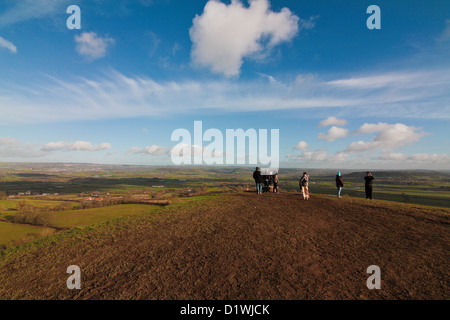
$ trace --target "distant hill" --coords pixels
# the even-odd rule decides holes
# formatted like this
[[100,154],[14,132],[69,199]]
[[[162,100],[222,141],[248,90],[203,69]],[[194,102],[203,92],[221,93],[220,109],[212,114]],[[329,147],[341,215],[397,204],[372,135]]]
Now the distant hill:
[[[406,180],[404,179],[409,179],[420,180],[421,178],[425,178],[446,179],[450,180],[450,174],[436,171],[414,170],[396,170],[394,171],[371,171],[374,177],[378,179],[394,178],[401,179]],[[351,181],[355,181],[362,180],[366,174],[366,171],[354,171],[356,172],[345,173],[345,179]]]

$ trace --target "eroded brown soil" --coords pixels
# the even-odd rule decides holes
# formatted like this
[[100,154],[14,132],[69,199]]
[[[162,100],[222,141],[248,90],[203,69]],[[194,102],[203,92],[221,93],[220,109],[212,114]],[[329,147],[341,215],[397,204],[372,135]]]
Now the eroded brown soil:
[[[190,205],[164,209],[160,213],[97,227],[91,231],[64,238],[54,243],[28,250],[0,262],[0,297],[4,299],[72,299],[343,299],[449,299],[449,210],[416,208],[390,204],[385,202],[311,195],[311,201],[304,201],[299,194],[289,193],[255,195],[251,193],[216,197]],[[82,269],[82,290],[68,290],[66,267],[77,264]],[[381,267],[382,290],[370,290],[366,287],[367,269],[371,264]]]

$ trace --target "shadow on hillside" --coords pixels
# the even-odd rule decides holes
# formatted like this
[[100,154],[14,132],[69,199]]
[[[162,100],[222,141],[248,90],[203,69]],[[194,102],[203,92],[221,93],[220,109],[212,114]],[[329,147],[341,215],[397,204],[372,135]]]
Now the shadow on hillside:
[[56,193],[63,194],[86,193],[100,191],[119,189],[122,191],[128,189],[123,186],[137,187],[142,187],[142,189],[152,188],[153,186],[173,188],[194,187],[198,187],[206,183],[228,182],[230,179],[215,179],[211,178],[201,179],[174,179],[144,178],[139,177],[131,178],[90,178],[75,178],[65,182],[57,181],[14,181],[0,182],[0,191],[4,191],[8,194],[15,194],[29,191],[32,193]]
[[163,179],[129,178],[117,179],[95,178],[75,178],[66,182],[48,181],[13,181],[0,183],[0,190],[7,192],[9,194],[16,194],[16,193],[29,191],[32,193],[55,193],[66,194],[86,192],[101,191],[115,188],[116,187],[125,185],[136,186],[141,186],[148,189],[154,185],[173,185],[180,182],[176,179]]

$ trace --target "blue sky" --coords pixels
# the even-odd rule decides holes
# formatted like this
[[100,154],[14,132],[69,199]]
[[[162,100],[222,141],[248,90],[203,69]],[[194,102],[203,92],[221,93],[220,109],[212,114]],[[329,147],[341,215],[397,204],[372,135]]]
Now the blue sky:
[[[0,161],[47,162],[83,162],[129,164],[171,164],[170,150],[177,142],[171,141],[171,133],[179,127],[193,131],[194,120],[202,120],[204,128],[231,129],[280,129],[280,166],[308,168],[317,167],[368,169],[399,168],[450,169],[450,2],[446,1],[318,1],[284,0],[222,1],[130,0],[118,1],[96,0],[7,0],[0,3]],[[381,10],[381,29],[369,30],[366,25],[368,5],[377,4]],[[81,30],[68,30],[66,8],[77,4],[81,10]]]

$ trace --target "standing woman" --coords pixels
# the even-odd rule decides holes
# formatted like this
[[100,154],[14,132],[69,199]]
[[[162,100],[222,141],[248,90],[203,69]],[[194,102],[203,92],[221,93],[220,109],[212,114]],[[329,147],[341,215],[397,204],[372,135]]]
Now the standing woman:
[[304,201],[305,200],[309,200],[309,185],[308,187],[309,179],[309,174],[308,176],[307,172],[303,172],[303,175],[299,182],[299,186],[302,192]]
[[273,175],[273,192],[277,192],[278,194],[278,173],[275,173],[274,177]]
[[344,184],[342,177],[341,172],[339,171],[336,176],[336,180],[337,194],[338,198],[341,198],[341,192],[343,188]]
[[366,199],[368,199],[372,200],[372,193],[373,187],[372,182],[374,179],[371,172],[366,172],[366,176],[364,177],[365,181],[365,187]]

